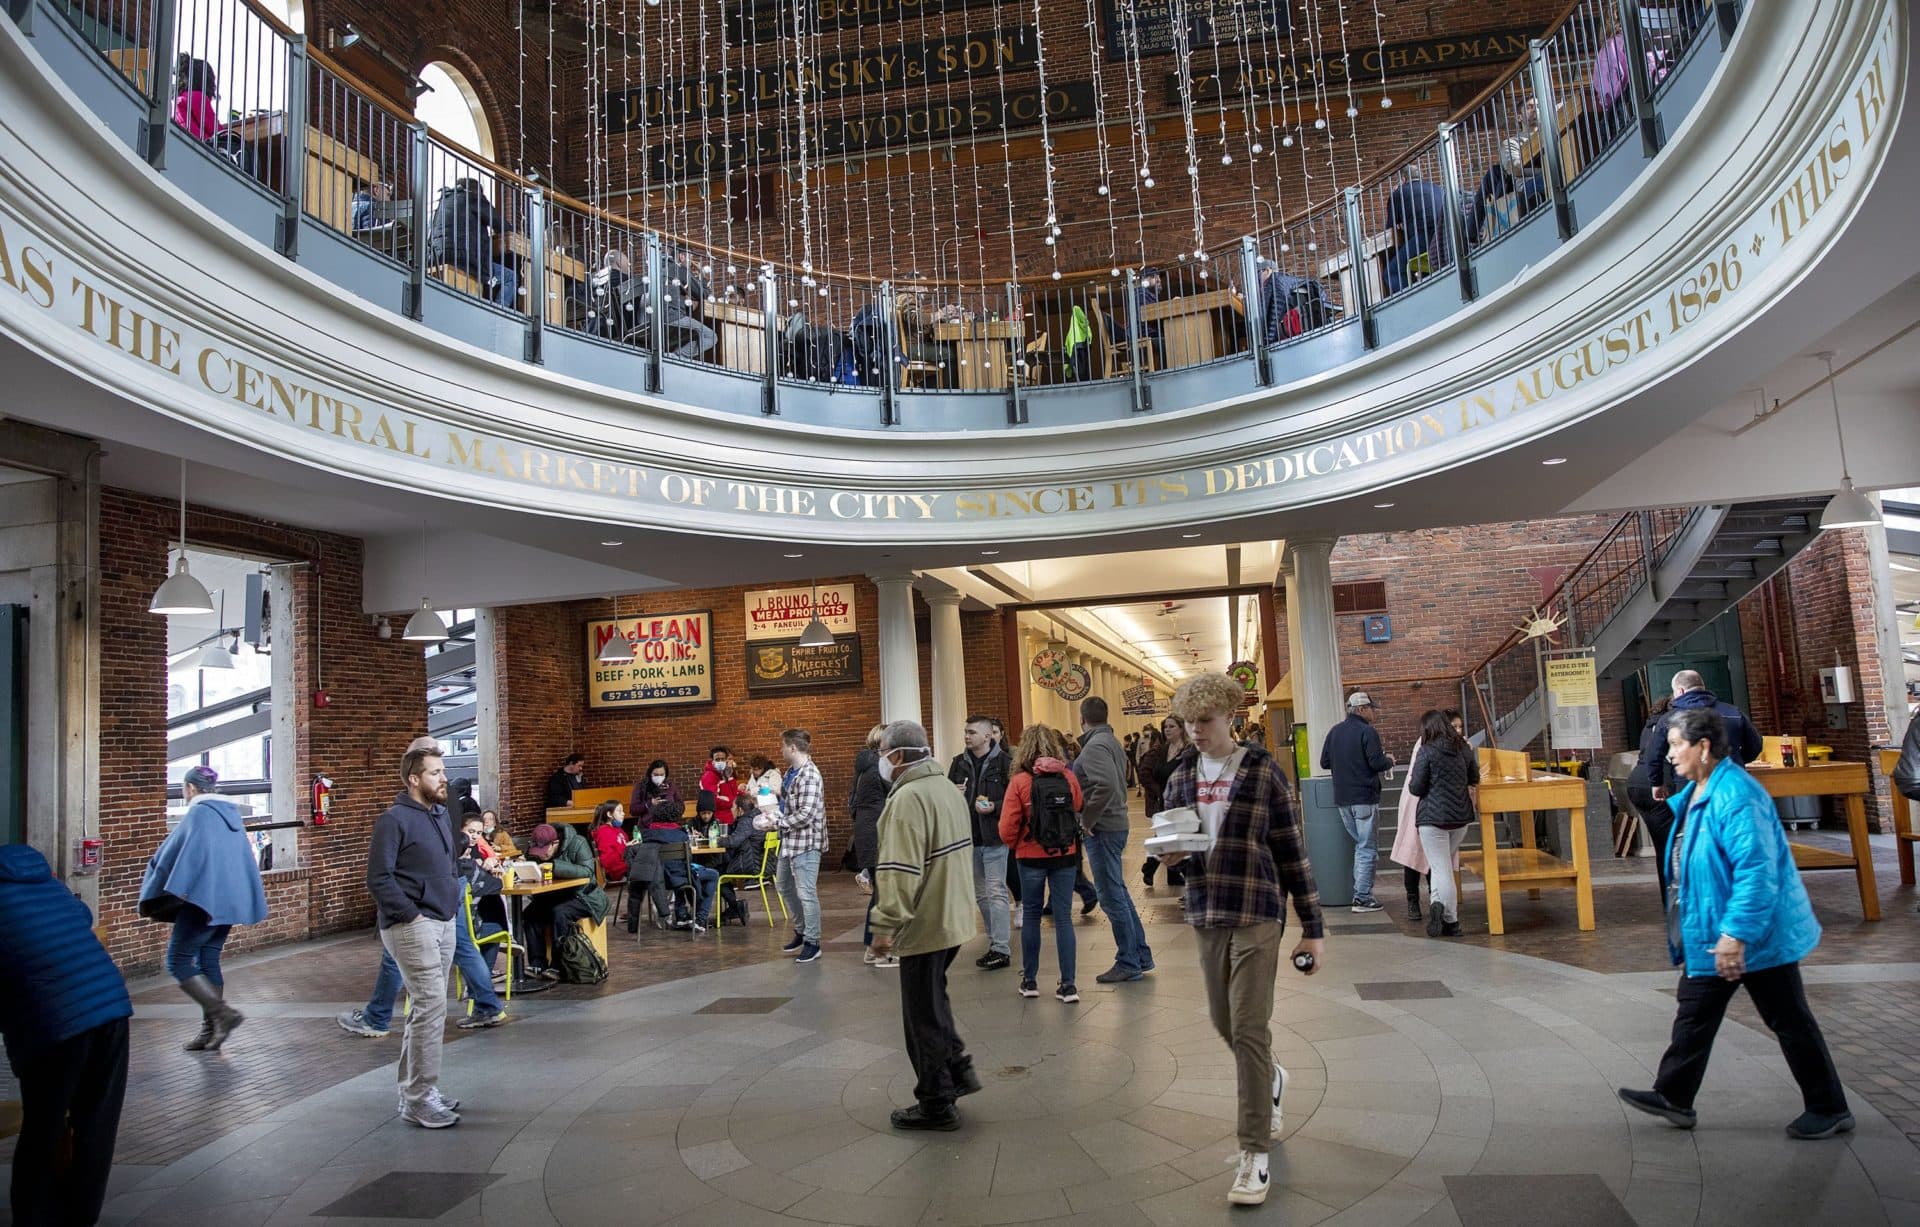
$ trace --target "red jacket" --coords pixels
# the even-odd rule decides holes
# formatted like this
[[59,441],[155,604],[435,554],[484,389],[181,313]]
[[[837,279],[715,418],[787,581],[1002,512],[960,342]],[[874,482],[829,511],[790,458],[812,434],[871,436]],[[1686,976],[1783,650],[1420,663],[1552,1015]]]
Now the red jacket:
[[625,856],[626,841],[620,826],[612,823],[603,823],[593,829],[591,834],[597,857],[605,877],[609,881],[624,879],[627,871]]
[[[1010,780],[1002,805],[999,829],[1002,841],[1011,848],[1015,860],[1046,860],[1058,855],[1071,856],[1078,854],[1078,844],[1071,846],[1063,853],[1056,853],[1045,849],[1029,838],[1028,824],[1033,778],[1029,772],[1018,772]],[[1063,761],[1043,756],[1034,764],[1040,774],[1063,775],[1069,785],[1076,811],[1083,806],[1082,787]]]

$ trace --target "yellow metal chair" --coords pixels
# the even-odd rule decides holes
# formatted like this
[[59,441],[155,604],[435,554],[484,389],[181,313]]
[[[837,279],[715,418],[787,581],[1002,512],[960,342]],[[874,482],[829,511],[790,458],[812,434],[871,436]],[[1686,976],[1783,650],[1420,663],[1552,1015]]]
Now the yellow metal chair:
[[[484,952],[489,944],[503,947],[505,980],[502,992],[503,1005],[510,1003],[513,984],[513,953],[515,948],[507,930],[483,937],[478,934],[471,889],[463,887],[463,913],[461,920],[475,946]],[[466,999],[466,1012],[470,1015],[473,1009],[473,1000],[465,990],[464,980],[456,964],[453,972],[455,996]]]
[[769,831],[765,835],[762,863],[757,873],[723,875],[719,878],[715,893],[722,891],[729,882],[741,882],[749,884],[740,889],[760,891],[762,907],[767,916],[769,927],[774,927],[771,908],[766,901],[769,895],[779,903],[782,916],[790,923],[791,918],[779,891],[773,888],[773,876],[770,868],[778,853],[779,847],[778,833]]

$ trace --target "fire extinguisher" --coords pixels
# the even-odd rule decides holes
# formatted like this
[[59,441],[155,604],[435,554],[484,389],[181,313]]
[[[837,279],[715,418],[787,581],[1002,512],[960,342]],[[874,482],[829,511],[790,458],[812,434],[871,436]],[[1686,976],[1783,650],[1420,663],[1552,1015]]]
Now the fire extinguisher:
[[329,820],[332,801],[333,783],[330,778],[317,773],[313,778],[311,793],[311,823],[315,826],[325,826]]

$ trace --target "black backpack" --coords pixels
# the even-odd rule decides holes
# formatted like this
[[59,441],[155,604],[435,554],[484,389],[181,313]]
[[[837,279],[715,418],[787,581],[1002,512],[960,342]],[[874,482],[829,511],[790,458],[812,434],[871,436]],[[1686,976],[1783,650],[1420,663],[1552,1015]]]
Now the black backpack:
[[1081,832],[1070,785],[1064,776],[1056,774],[1034,774],[1032,778],[1028,830],[1030,838],[1050,855],[1067,855],[1078,840]]

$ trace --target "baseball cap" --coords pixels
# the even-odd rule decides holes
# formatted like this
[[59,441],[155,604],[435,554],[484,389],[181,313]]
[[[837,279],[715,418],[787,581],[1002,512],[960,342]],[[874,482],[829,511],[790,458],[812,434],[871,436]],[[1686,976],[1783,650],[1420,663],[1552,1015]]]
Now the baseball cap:
[[540,847],[558,844],[560,837],[557,828],[551,824],[543,823],[534,827],[529,840],[529,847]]
[[1355,691],[1347,697],[1347,709],[1352,710],[1365,707],[1377,707],[1365,691]]

